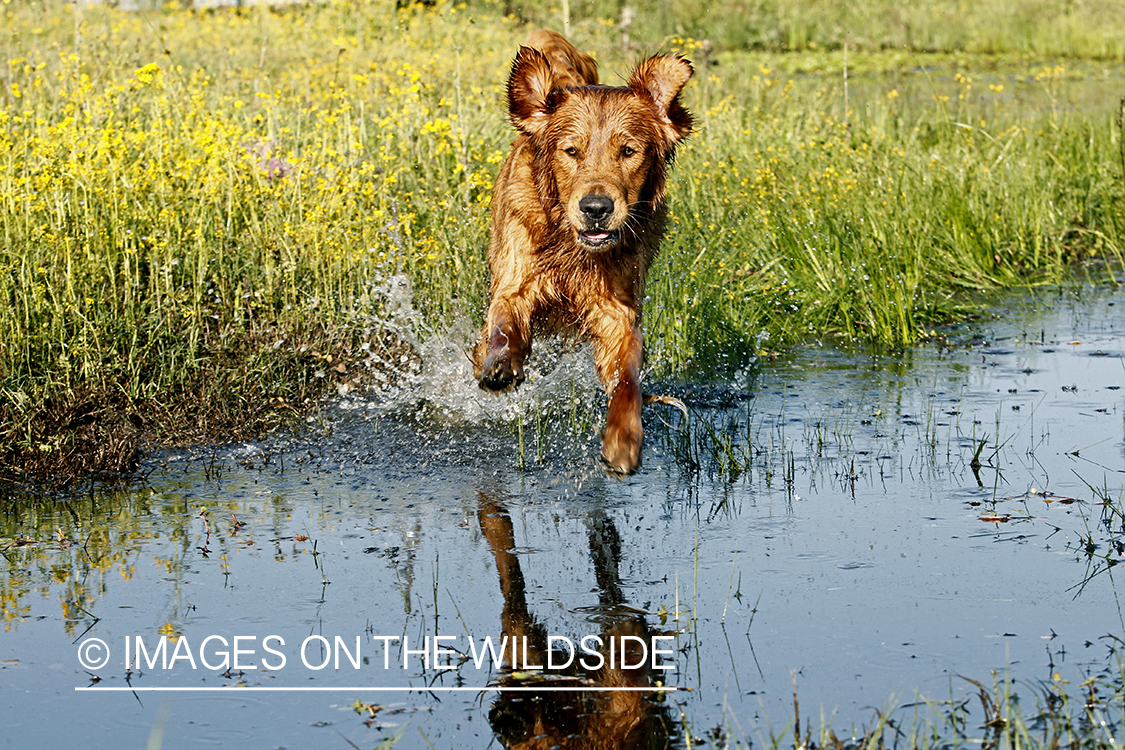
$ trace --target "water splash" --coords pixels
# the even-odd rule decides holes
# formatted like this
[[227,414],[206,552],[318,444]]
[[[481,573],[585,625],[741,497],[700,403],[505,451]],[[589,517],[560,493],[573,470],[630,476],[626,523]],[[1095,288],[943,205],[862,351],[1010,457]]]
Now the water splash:
[[452,425],[469,425],[493,422],[514,422],[538,412],[542,414],[561,405],[598,409],[604,403],[604,392],[597,378],[588,347],[554,337],[537,339],[532,357],[526,364],[527,380],[518,390],[497,395],[480,389],[474,376],[471,354],[479,329],[465,314],[458,315],[442,330],[430,330],[414,306],[411,283],[405,274],[395,274],[376,290],[385,300],[385,318],[375,324],[409,345],[414,355],[407,361],[397,354],[399,361],[375,361],[380,355],[371,352],[368,366],[393,371],[399,376],[383,388],[340,398],[335,405],[344,410],[361,409],[373,415],[407,415],[434,423]]

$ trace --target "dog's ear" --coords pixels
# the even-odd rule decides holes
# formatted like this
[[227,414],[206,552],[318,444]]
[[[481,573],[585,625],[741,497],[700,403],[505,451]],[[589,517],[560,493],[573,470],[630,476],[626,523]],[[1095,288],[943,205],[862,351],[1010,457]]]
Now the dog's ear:
[[652,100],[655,112],[673,145],[692,132],[692,117],[679,101],[677,97],[693,74],[693,68],[687,60],[677,56],[658,56],[644,61],[638,66],[629,82],[629,87],[635,94],[648,97]]
[[537,50],[531,47],[521,46],[512,66],[508,82],[508,98],[510,119],[516,128],[530,135],[540,132],[546,125],[550,114],[557,105],[556,77],[547,58]]

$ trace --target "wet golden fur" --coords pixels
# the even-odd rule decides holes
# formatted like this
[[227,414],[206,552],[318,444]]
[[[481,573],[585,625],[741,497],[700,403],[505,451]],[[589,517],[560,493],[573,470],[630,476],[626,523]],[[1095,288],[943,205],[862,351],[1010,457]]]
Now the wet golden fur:
[[693,73],[690,63],[676,56],[657,56],[639,63],[625,87],[599,86],[595,61],[554,31],[535,31],[515,57],[508,83],[509,116],[519,134],[497,178],[492,198],[492,229],[488,257],[491,274],[491,305],[473,358],[480,387],[497,392],[520,385],[524,378],[524,362],[531,351],[532,333],[573,329],[593,341],[596,369],[610,396],[601,456],[608,470],[628,475],[639,466],[643,434],[641,424],[642,307],[646,273],[659,248],[666,220],[665,186],[667,169],[677,144],[691,132],[692,119],[677,97]]

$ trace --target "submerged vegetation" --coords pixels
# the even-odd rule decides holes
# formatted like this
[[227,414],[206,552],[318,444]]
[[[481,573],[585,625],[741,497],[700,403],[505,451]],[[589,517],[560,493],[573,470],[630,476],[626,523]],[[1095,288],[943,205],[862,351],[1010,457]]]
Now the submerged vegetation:
[[[380,386],[409,360],[410,343],[457,320],[478,320],[488,284],[484,259],[491,182],[511,138],[501,94],[509,60],[531,23],[563,26],[551,16],[489,3],[396,9],[390,1],[303,6],[125,11],[81,4],[4,5],[4,91],[0,106],[0,199],[3,209],[0,327],[0,473],[10,480],[67,481],[88,471],[130,471],[141,442],[257,432],[304,410],[328,390]],[[1125,49],[1104,17],[1111,4],[1015,4],[996,1],[962,16],[948,3],[889,13],[877,2],[849,6],[847,19],[826,16],[812,4],[747,4],[739,25],[667,4],[640,5],[635,15],[593,5],[568,21],[573,40],[596,55],[609,82],[644,50],[679,50],[696,63],[697,76],[685,94],[699,125],[672,172],[672,227],[650,282],[646,321],[650,370],[665,377],[723,374],[744,366],[747,356],[818,336],[893,348],[917,342],[969,305],[967,294],[1065,279],[1077,260],[1121,257],[1125,166],[1117,103],[1105,94],[1121,76]],[[404,314],[398,287],[408,280],[413,308]]]
[[1109,643],[1105,667],[1089,675],[1080,685],[1074,685],[1057,671],[1047,680],[1024,684],[993,672],[990,685],[965,676],[950,681],[950,698],[936,701],[921,695],[906,705],[891,705],[873,710],[872,721],[842,737],[823,711],[816,719],[802,718],[798,694],[794,693],[792,718],[779,730],[771,727],[748,736],[736,717],[693,738],[689,731],[688,746],[705,745],[736,750],[760,747],[769,750],[823,750],[845,748],[865,750],[980,747],[985,750],[1081,748],[1107,750],[1118,747],[1125,720],[1122,710],[1123,673],[1119,643]]

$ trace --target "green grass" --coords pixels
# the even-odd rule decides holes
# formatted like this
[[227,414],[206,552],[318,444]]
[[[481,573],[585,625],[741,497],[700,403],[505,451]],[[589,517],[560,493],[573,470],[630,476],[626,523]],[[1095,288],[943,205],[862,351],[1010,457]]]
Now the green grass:
[[[850,48],[871,50],[960,51],[985,54],[1008,53],[1044,56],[1087,57],[1121,61],[1125,56],[1125,41],[1117,31],[1122,7],[1116,0],[1089,0],[1080,3],[1061,0],[992,0],[972,4],[953,0],[899,3],[882,0],[858,0],[846,3],[829,3],[818,0],[736,0],[721,4],[700,0],[675,0],[628,4],[605,0],[566,4],[506,3],[518,15],[537,25],[563,26],[562,8],[569,5],[572,32],[609,27],[642,49],[650,49],[669,34],[705,40],[716,49],[801,51]],[[472,7],[489,7],[489,2],[479,2]]]
[[[141,442],[250,434],[281,423],[334,388],[367,387],[394,376],[409,342],[461,319],[479,320],[486,302],[485,252],[491,181],[512,137],[501,102],[507,65],[528,28],[494,3],[397,11],[389,1],[303,7],[126,12],[82,5],[4,6],[4,91],[0,111],[0,297],[0,474],[14,480],[72,479],[91,469],[130,470]],[[1114,92],[1122,54],[1100,5],[1039,4],[1037,16],[996,0],[954,15],[952,5],[889,13],[887,5],[753,7],[742,19],[775,29],[762,35],[674,4],[642,5],[625,44],[615,15],[589,5],[571,19],[575,42],[597,54],[608,82],[629,69],[642,49],[680,50],[696,62],[697,76],[684,94],[699,124],[673,168],[671,232],[650,280],[646,325],[650,372],[669,378],[722,376],[745,365],[748,356],[816,337],[890,349],[927,339],[935,326],[971,309],[976,294],[1066,278],[1079,260],[1121,258],[1125,166]],[[392,277],[409,277],[413,315],[405,315]],[[1066,16],[1054,35],[1041,27]],[[1086,55],[1045,61],[1037,55]]]
[[[916,342],[968,302],[967,294],[1062,279],[1075,262],[1091,255],[1120,258],[1122,173],[1111,148],[1120,141],[1109,112],[1060,114],[1048,108],[1029,111],[1004,101],[1013,83],[978,84],[964,73],[949,82],[865,80],[866,96],[844,110],[841,79],[793,83],[761,63],[724,66],[730,78],[709,77],[696,90],[701,127],[697,141],[683,153],[674,187],[675,229],[661,264],[653,272],[657,313],[648,317],[650,340],[657,340],[655,361],[673,371],[696,365],[706,373],[768,335],[769,349],[804,338],[828,336],[894,347]],[[1059,86],[1060,70],[1039,71],[1041,87]]]
[[802,719],[798,697],[795,693],[793,716],[780,730],[771,726],[749,734],[733,716],[726,726],[717,726],[688,739],[688,747],[698,746],[700,738],[713,747],[811,750],[851,748],[855,750],[884,750],[891,747],[906,750],[958,750],[971,747],[986,750],[1055,750],[1062,749],[1109,750],[1119,747],[1123,726],[1122,701],[1122,669],[1117,646],[1111,644],[1106,668],[1074,684],[1056,671],[1049,680],[1023,683],[992,673],[989,685],[966,676],[951,679],[949,699],[934,700],[921,695],[907,705],[896,705],[893,700],[887,706],[874,711],[870,722],[847,733],[822,713],[816,720]]

